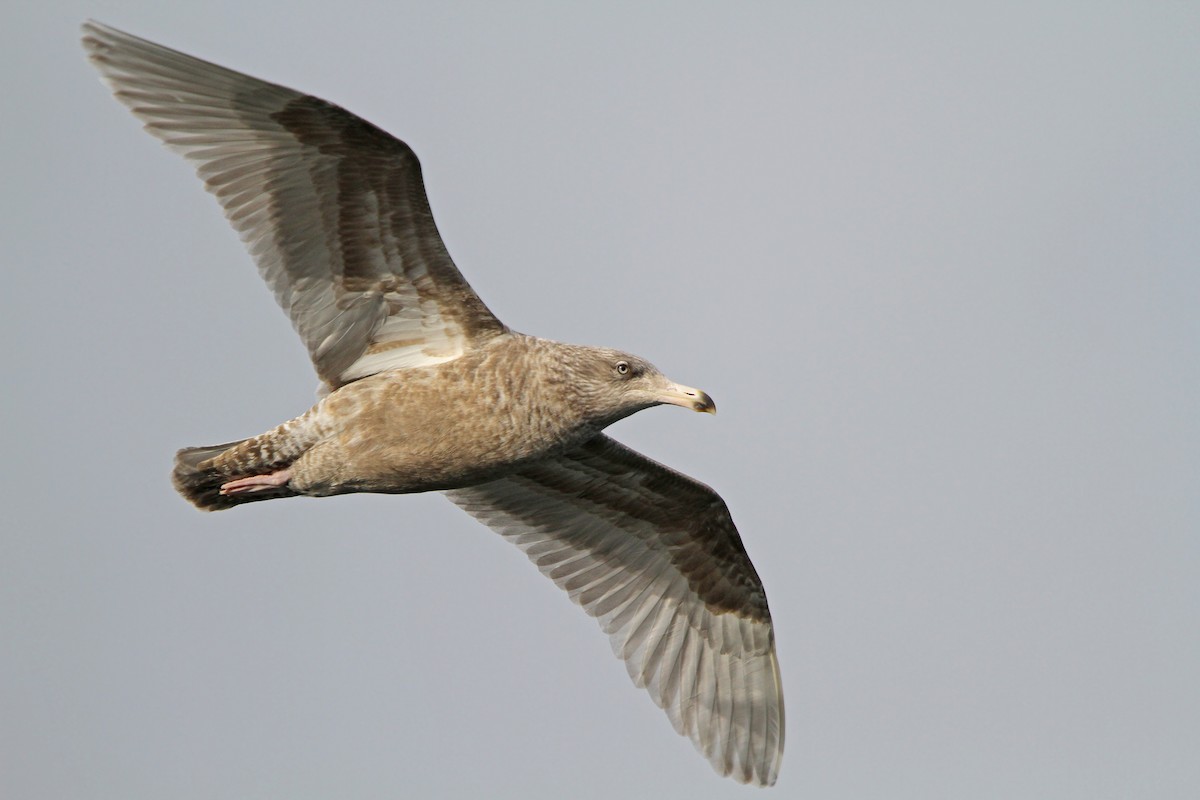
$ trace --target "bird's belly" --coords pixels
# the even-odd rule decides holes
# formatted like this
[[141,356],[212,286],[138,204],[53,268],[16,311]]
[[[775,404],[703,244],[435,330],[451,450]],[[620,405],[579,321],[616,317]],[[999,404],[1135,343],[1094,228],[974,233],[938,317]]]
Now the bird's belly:
[[297,463],[292,486],[310,495],[327,495],[354,492],[409,493],[460,488],[485,483],[516,471],[526,464],[559,452],[591,436],[591,431],[532,431],[507,424],[469,427],[445,424],[418,429],[408,426],[396,426],[386,435],[365,436],[360,432],[342,436],[316,446]]

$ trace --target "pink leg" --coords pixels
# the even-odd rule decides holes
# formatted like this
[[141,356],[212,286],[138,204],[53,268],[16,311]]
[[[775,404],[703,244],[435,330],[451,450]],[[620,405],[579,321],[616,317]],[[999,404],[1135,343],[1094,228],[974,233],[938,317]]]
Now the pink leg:
[[292,476],[291,469],[283,469],[267,475],[257,475],[245,477],[224,483],[220,489],[220,495],[228,495],[249,492],[261,491],[272,488],[286,485]]

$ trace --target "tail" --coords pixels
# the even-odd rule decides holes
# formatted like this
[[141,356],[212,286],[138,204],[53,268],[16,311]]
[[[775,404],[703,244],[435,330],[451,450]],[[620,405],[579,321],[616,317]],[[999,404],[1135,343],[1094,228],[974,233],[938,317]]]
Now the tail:
[[285,486],[274,487],[257,491],[226,495],[221,494],[220,489],[223,484],[240,476],[217,470],[211,464],[212,459],[248,440],[241,440],[224,444],[181,449],[177,452],[172,477],[172,482],[176,490],[186,499],[198,508],[205,511],[221,510],[245,503],[294,496],[298,494]]

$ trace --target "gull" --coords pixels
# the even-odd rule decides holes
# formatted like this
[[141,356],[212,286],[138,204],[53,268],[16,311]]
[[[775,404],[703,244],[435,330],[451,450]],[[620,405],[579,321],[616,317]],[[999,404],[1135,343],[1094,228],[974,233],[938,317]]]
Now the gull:
[[498,320],[470,287],[451,259],[433,221],[417,157],[406,144],[337,105],[203,61],[90,20],[83,27],[86,53],[116,95],[156,138],[191,161],[209,192],[213,193],[305,345],[322,384],[322,398],[305,413],[255,437],[178,451],[172,478],[176,489],[196,507],[213,511],[270,499],[366,492],[401,494],[436,490],[512,543],[598,622],[631,677],[720,773],[747,784],[772,785],[777,779],[784,739],[782,688],[766,595],[724,501],[713,490],[620,444],[602,430],[641,409],[664,404],[715,414],[715,404],[705,392],[674,382],[643,358],[611,349],[561,343],[519,333]]

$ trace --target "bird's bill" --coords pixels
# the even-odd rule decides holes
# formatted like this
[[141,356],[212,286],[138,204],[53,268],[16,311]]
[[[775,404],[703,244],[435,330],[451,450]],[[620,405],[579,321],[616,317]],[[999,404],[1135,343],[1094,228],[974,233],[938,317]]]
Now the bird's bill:
[[658,401],[665,404],[672,404],[700,412],[715,414],[716,409],[715,403],[707,393],[701,390],[679,384],[669,384],[657,394]]

